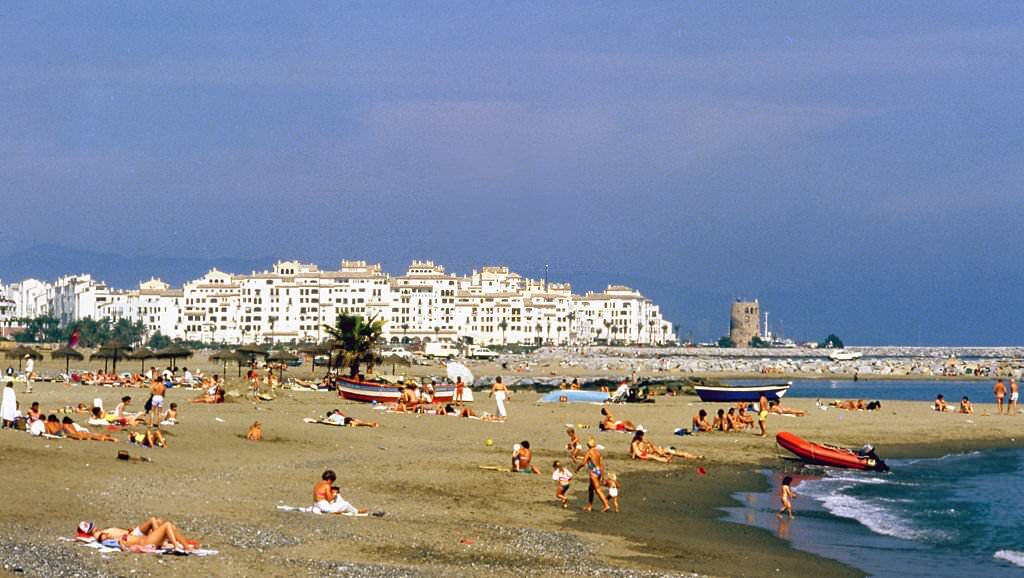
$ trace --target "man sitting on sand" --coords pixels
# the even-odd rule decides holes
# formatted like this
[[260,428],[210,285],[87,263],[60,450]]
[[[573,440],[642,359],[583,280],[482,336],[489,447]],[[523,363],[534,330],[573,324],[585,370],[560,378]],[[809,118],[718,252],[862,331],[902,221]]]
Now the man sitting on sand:
[[973,406],[968,397],[964,396],[960,403],[959,412],[963,414],[974,414]]
[[515,446],[512,457],[512,472],[540,474],[539,468],[532,465],[532,452],[530,448],[530,441],[524,440]]
[[944,396],[940,392],[937,396],[935,401],[933,405],[933,410],[941,412],[945,412],[950,410],[948,403],[944,400]]
[[339,493],[339,488],[333,485],[336,480],[336,474],[331,470],[325,470],[321,477],[321,481],[316,484],[313,491],[313,496],[314,502],[313,511],[317,513],[342,514],[353,515],[366,513],[368,509],[362,508],[356,508],[341,497]]
[[712,424],[707,421],[707,412],[702,408],[692,419],[692,432],[709,432],[713,430]]

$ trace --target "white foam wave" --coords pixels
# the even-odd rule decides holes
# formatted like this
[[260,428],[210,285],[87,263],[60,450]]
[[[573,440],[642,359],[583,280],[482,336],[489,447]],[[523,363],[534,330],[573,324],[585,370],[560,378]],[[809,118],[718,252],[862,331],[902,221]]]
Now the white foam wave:
[[871,501],[840,494],[836,494],[819,498],[822,506],[831,513],[836,516],[854,520],[878,534],[917,541],[942,539],[943,534],[937,530],[925,530],[916,528],[907,520],[900,517],[898,513],[879,504]]
[[998,550],[993,556],[994,558],[1003,560],[1020,567],[1024,567],[1024,552],[1009,550]]

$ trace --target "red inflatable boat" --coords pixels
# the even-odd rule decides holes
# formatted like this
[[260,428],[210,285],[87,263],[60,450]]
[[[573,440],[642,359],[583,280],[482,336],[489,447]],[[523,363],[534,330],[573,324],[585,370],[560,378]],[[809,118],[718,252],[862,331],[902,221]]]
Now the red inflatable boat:
[[885,462],[878,457],[871,446],[866,446],[859,451],[835,446],[810,442],[788,432],[779,432],[776,437],[777,444],[799,457],[802,461],[811,464],[853,469],[880,471],[888,471],[889,469]]

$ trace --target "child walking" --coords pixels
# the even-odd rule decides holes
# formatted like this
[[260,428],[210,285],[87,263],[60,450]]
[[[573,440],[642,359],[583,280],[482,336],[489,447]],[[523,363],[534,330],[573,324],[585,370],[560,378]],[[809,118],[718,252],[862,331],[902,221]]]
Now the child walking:
[[777,517],[781,518],[783,514],[787,512],[790,519],[792,519],[795,515],[793,511],[791,501],[796,495],[791,486],[792,480],[792,476],[785,476],[782,481],[782,484],[779,496],[781,501],[782,507],[777,513]]
[[567,494],[571,481],[573,477],[573,473],[567,468],[562,465],[561,462],[556,460],[553,464],[552,480],[556,481],[556,492],[555,496],[561,503],[563,508],[568,508],[568,499]]
[[620,484],[617,479],[617,474],[612,472],[608,473],[608,474],[604,484],[608,489],[607,493],[612,505],[614,512],[619,513],[619,503],[618,499]]

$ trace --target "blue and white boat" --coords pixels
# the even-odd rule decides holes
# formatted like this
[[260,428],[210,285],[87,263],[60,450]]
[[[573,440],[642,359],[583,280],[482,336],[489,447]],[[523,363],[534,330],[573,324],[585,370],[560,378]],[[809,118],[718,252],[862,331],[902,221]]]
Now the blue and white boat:
[[768,400],[778,400],[783,397],[793,383],[787,382],[780,384],[770,384],[743,386],[717,385],[695,385],[694,389],[703,402],[757,402],[763,393]]

